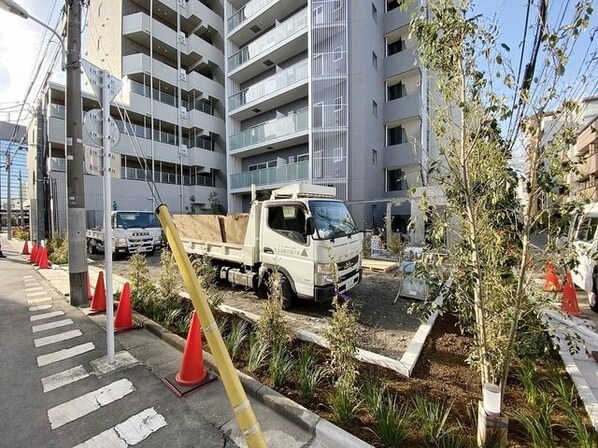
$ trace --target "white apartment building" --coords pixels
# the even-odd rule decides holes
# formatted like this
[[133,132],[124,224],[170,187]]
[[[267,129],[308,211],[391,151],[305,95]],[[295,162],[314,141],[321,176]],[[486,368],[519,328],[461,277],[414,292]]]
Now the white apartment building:
[[[435,154],[429,129],[427,75],[419,65],[415,41],[409,37],[410,12],[399,8],[396,0],[92,0],[88,12],[89,34],[86,58],[124,81],[124,89],[118,99],[125,105],[144,158],[139,162],[134,143],[124,135],[115,150],[121,154],[121,179],[116,179],[113,191],[118,208],[152,208],[146,177],[155,179],[162,198],[174,213],[203,212],[210,208],[208,195],[216,190],[219,200],[229,212],[248,211],[252,183],[264,197],[273,189],[289,183],[302,182],[335,186],[338,197],[348,202],[360,228],[382,227],[382,218],[391,203],[393,229],[405,232],[409,218],[418,213],[416,201],[406,201],[408,188],[420,186],[428,158]],[[55,85],[43,103],[48,115],[51,173],[64,161],[63,95]],[[89,195],[101,195],[100,179],[89,176],[86,207],[98,215],[102,203]],[[90,96],[83,98],[84,108],[98,107]],[[113,105],[112,114],[123,130],[125,126]],[[420,225],[414,239],[422,239],[424,229]]]
[[[338,197],[349,202],[356,221],[361,227],[382,226],[381,215],[386,212],[386,200],[405,197],[410,187],[420,185],[422,166],[430,153],[427,119],[427,76],[418,63],[415,40],[409,38],[410,11],[399,8],[397,0],[229,0],[224,3],[225,18],[226,96],[228,203],[230,211],[248,210],[252,183],[265,192],[289,182],[299,181],[336,187]],[[415,211],[417,205],[407,202],[393,208],[393,227],[404,231],[409,218]]]

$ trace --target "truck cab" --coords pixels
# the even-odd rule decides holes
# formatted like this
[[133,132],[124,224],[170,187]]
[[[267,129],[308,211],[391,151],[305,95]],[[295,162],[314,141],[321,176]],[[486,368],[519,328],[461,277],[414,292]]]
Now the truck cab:
[[339,293],[346,292],[361,281],[361,272],[362,235],[358,229],[345,203],[335,199],[335,189],[330,187],[297,184],[273,191],[271,199],[260,204],[262,208],[260,227],[260,259],[263,266],[275,267],[285,276],[293,293],[299,298],[320,301],[330,300],[335,293],[335,282]]

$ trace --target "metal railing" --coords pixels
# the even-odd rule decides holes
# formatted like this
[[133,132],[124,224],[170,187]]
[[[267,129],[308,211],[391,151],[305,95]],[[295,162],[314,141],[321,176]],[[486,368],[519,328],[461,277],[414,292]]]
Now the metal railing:
[[300,162],[282,165],[274,167],[234,174],[230,176],[231,184],[231,188],[235,189],[244,188],[248,188],[253,184],[260,186],[282,183],[292,181],[308,179],[309,173],[309,161]]

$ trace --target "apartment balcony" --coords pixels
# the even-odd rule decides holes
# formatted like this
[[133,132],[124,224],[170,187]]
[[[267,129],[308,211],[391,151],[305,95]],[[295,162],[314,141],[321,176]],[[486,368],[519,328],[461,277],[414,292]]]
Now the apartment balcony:
[[268,150],[274,150],[282,147],[289,146],[306,142],[308,138],[308,112],[306,108],[305,110],[299,112],[280,119],[273,120],[230,136],[228,148],[230,156],[241,153],[245,155],[250,155],[262,153]]
[[194,165],[203,167],[205,172],[209,172],[212,169],[224,172],[226,171],[226,157],[224,153],[204,149],[198,148],[190,148],[188,153],[189,155],[189,165]]
[[393,76],[400,75],[418,67],[418,52],[413,48],[411,49],[407,49],[389,56],[384,59],[384,77],[387,79]]
[[54,172],[58,171],[59,172],[66,172],[66,159],[64,158],[54,157],[50,157],[49,160],[49,171]]
[[301,162],[282,165],[274,167],[257,170],[244,172],[230,175],[230,190],[246,190],[250,189],[252,184],[259,186],[272,186],[296,181],[307,180],[309,177],[309,161]]
[[203,58],[208,63],[210,62],[220,67],[224,67],[224,53],[213,45],[195,35],[191,35],[186,40],[186,44],[182,46],[182,50],[180,50],[194,59]]
[[383,34],[385,35],[390,33],[400,28],[409,24],[411,19],[411,15],[417,10],[419,2],[415,2],[406,10],[400,7],[396,8],[389,12],[384,13],[383,18]]
[[195,127],[203,129],[206,135],[211,134],[225,135],[225,124],[223,119],[192,108],[187,114],[186,126],[190,128]]
[[421,146],[419,142],[412,143],[405,143],[394,145],[384,147],[384,167],[397,167],[420,164],[421,162]]
[[227,21],[227,39],[233,42],[237,45],[241,45],[249,41],[260,31],[268,28],[274,24],[278,18],[285,17],[293,12],[300,4],[306,1],[300,2],[284,0],[251,0],[231,15]]
[[308,61],[304,60],[235,94],[229,97],[228,104],[229,116],[239,120],[244,120],[256,114],[252,109],[258,108],[262,110],[270,110],[307,96],[308,74]]
[[149,56],[142,53],[128,55],[123,57],[122,72],[123,76],[134,74],[146,74],[153,73],[154,77],[175,86],[177,85],[178,74],[176,69],[168,65],[157,60],[153,60],[153,67]]
[[228,65],[229,77],[239,83],[249,79],[263,71],[265,67],[280,63],[291,56],[307,49],[308,19],[307,9],[304,9],[244,47],[228,58]]
[[420,116],[421,108],[421,99],[419,94],[412,94],[397,99],[385,102],[384,107],[384,123],[390,123],[399,122],[411,118]]

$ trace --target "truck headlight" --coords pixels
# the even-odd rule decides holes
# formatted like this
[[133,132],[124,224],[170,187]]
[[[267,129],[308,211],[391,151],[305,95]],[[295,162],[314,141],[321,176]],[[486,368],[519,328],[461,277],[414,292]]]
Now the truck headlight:
[[326,263],[317,263],[316,266],[316,273],[319,274],[324,275],[328,275],[332,274],[332,268],[330,264]]
[[116,238],[115,241],[115,246],[120,247],[128,245],[126,239],[122,238]]

